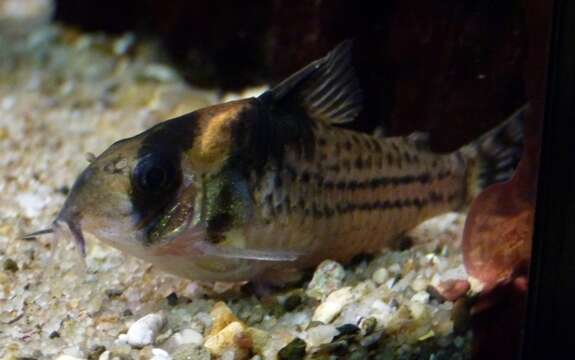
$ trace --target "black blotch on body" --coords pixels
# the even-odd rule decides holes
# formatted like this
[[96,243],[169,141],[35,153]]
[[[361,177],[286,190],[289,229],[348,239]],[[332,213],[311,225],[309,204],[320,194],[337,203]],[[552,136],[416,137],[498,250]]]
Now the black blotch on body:
[[386,157],[387,163],[389,166],[393,166],[394,165],[394,161],[393,157],[391,153],[387,153]]
[[343,145],[344,149],[348,152],[350,152],[352,149],[352,145],[351,141],[348,140],[343,143]]
[[374,151],[379,154],[383,152],[382,146],[381,145],[379,141],[375,139],[371,139],[372,145],[373,143]]
[[232,215],[228,213],[223,212],[214,215],[207,220],[207,231],[208,239],[213,239],[219,241],[221,235],[227,231],[231,229],[234,219]]

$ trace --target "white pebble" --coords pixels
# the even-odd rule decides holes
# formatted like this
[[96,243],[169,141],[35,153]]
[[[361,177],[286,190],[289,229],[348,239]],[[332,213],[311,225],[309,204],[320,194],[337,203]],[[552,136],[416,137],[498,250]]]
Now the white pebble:
[[101,360],[109,360],[111,355],[111,352],[108,350],[105,351],[100,355],[98,359]]
[[414,279],[416,275],[414,271],[411,271],[408,273],[396,283],[393,287],[395,291],[400,292],[404,291],[410,284]]
[[389,267],[389,271],[394,274],[400,273],[401,272],[401,268],[399,264],[395,263],[397,264],[394,264]]
[[306,290],[306,295],[317,300],[324,300],[328,294],[338,289],[342,286],[345,275],[345,270],[341,264],[332,260],[326,260],[319,264]]
[[128,344],[134,347],[143,347],[152,344],[155,340],[158,334],[165,324],[165,316],[161,313],[152,313],[141,318],[131,325],[128,331],[127,336]]
[[414,291],[419,292],[420,292],[426,289],[428,284],[426,280],[422,276],[418,276],[413,282],[411,285],[411,287]]
[[411,301],[419,302],[420,303],[425,304],[429,301],[430,295],[425,291],[421,291],[412,296]]
[[15,199],[22,209],[24,213],[27,217],[34,217],[38,216],[45,207],[48,202],[47,197],[35,193],[29,192],[18,194]]
[[307,331],[307,335],[305,339],[308,346],[318,346],[324,344],[330,343],[333,339],[338,333],[338,331],[335,326],[331,325],[319,325],[312,328]]
[[376,319],[378,324],[382,324],[385,326],[388,324],[393,315],[395,311],[394,307],[378,299],[371,304],[371,308],[375,311],[369,316]]
[[56,360],[83,360],[83,359],[68,355],[61,355],[57,357]]
[[203,344],[204,340],[203,336],[198,332],[192,329],[185,329],[180,332],[176,333],[170,338],[170,342],[174,344],[176,347],[185,344],[193,344],[199,346]]
[[315,321],[319,321],[326,324],[332,321],[341,311],[346,305],[350,303],[354,300],[354,296],[351,287],[345,287],[331,293],[316,309],[311,320]]
[[152,356],[151,360],[171,360],[171,356],[164,350],[159,348],[153,348],[152,351]]
[[236,358],[236,353],[232,350],[228,350],[221,354],[220,360],[235,360]]
[[412,317],[416,320],[421,318],[426,312],[426,307],[420,302],[411,301],[410,303],[409,301],[408,307],[411,313]]
[[14,106],[16,102],[15,98],[12,96],[5,96],[0,103],[0,108],[2,108],[2,110],[8,111],[12,109]]
[[374,273],[372,277],[373,281],[377,284],[380,285],[384,283],[389,278],[389,274],[388,270],[384,268],[381,268],[374,272]]
[[120,345],[128,344],[128,338],[127,334],[121,333],[115,341],[115,344]]

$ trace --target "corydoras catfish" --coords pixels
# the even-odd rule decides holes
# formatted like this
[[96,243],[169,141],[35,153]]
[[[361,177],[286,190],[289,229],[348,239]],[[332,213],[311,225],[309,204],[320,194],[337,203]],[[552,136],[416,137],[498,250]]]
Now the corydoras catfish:
[[313,62],[260,96],[211,106],[161,123],[136,136],[118,141],[93,160],[77,179],[61,211],[50,229],[39,232],[69,230],[83,252],[86,232],[115,247],[149,262],[164,270],[190,279],[228,281],[272,278],[281,273],[312,266],[327,258],[344,262],[361,253],[372,253],[388,246],[401,235],[425,220],[446,212],[461,210],[486,186],[509,178],[520,155],[522,138],[521,109],[495,129],[453,153],[437,154],[429,149],[426,136],[419,132],[406,137],[373,136],[345,129],[337,125],[351,122],[362,109],[362,93],[350,62],[350,42],[344,42],[324,57]]

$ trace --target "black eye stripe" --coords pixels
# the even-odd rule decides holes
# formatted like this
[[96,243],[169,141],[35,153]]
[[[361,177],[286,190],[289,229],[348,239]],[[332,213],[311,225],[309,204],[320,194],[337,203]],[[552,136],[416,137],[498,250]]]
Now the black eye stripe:
[[177,180],[177,165],[168,157],[162,154],[150,153],[142,157],[133,169],[133,182],[137,191],[151,194],[162,191],[170,187],[172,183]]
[[138,160],[131,170],[131,189],[130,196],[134,211],[134,221],[138,227],[146,228],[152,230],[156,221],[158,221],[162,213],[176,201],[178,190],[181,184],[182,175],[181,172],[180,158],[178,152],[168,152],[164,149],[148,148],[147,151],[142,151]]

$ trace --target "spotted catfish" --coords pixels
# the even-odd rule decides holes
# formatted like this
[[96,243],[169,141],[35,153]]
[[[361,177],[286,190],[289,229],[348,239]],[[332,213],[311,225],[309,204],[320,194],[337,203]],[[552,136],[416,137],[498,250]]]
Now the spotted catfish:
[[159,124],[136,136],[116,142],[91,162],[76,181],[61,211],[51,228],[31,235],[49,232],[71,234],[83,252],[85,231],[128,253],[144,259],[169,272],[192,279],[234,281],[274,277],[280,273],[311,266],[327,258],[345,262],[357,254],[377,251],[388,246],[399,236],[425,220],[443,213],[464,208],[486,186],[509,178],[519,157],[522,137],[521,109],[498,127],[450,155],[430,152],[425,135],[417,133],[407,137],[377,137],[344,129],[336,125],[351,122],[362,109],[362,95],[350,61],[350,43],[345,41],[323,58],[312,63],[260,96],[211,106]]

